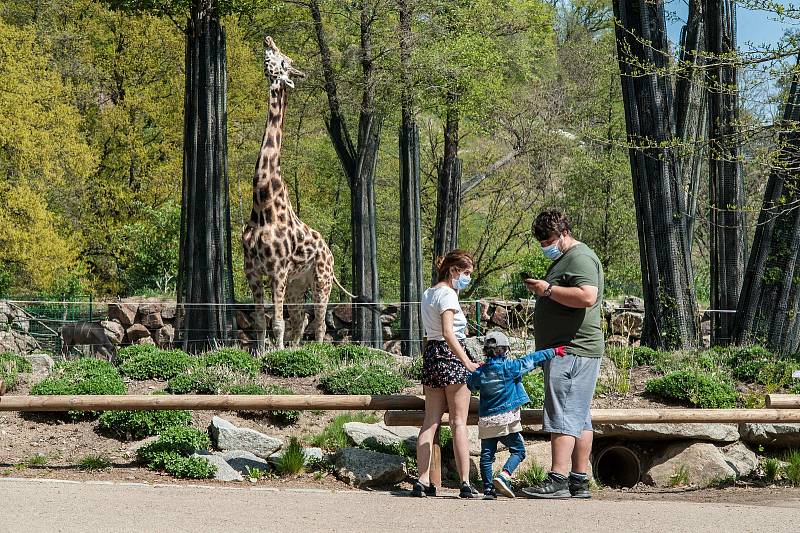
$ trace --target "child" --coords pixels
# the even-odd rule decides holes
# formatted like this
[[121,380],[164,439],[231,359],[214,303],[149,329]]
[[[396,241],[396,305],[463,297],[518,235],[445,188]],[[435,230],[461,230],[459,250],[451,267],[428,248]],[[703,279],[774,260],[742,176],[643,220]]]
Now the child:
[[[535,351],[517,359],[507,357],[509,350],[509,340],[502,332],[492,331],[485,337],[483,350],[487,361],[466,379],[470,391],[480,390],[479,415],[479,437],[481,441],[481,454],[480,465],[484,488],[484,499],[496,499],[497,491],[510,498],[515,497],[511,484],[511,477],[513,472],[525,457],[524,441],[521,435],[520,407],[530,401],[522,383],[522,376],[533,370],[543,362],[557,356],[565,356],[565,347]],[[506,445],[511,453],[500,474],[492,480],[492,466],[494,462],[498,441]]]

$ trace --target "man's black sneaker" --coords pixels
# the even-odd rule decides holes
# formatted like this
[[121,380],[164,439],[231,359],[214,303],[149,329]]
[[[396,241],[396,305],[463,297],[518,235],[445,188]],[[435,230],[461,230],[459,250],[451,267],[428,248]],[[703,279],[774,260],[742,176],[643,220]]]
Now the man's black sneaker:
[[493,489],[485,489],[483,499],[486,500],[495,500],[497,499],[497,495],[495,490]]
[[567,477],[555,472],[549,472],[546,480],[541,484],[534,487],[523,488],[522,491],[525,496],[532,498],[541,498],[550,499],[571,498]]
[[431,497],[435,497],[437,494],[437,489],[435,485],[431,483],[424,489],[426,496]]
[[436,489],[435,485],[431,484],[427,486],[423,485],[420,481],[416,481],[414,484],[410,495],[413,497],[417,497],[436,496]]
[[568,479],[569,491],[572,498],[580,498],[584,499],[591,498],[591,494],[589,488],[589,479],[587,475],[577,476],[570,474]]
[[477,490],[468,483],[463,481],[460,491],[459,496],[461,498],[473,498],[481,494]]

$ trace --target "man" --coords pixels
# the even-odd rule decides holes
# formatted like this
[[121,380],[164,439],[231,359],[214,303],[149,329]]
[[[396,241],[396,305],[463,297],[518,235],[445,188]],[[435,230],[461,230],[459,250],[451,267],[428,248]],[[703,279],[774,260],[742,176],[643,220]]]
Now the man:
[[538,214],[532,229],[546,257],[553,261],[543,280],[531,279],[525,280],[526,287],[537,296],[534,318],[536,349],[544,349],[567,345],[567,355],[562,358],[554,358],[544,364],[545,385],[544,430],[551,433],[552,463],[548,478],[539,486],[522,489],[526,496],[536,498],[590,498],[587,470],[593,439],[593,434],[589,409],[604,352],[604,337],[601,325],[601,313],[604,279],[601,263],[595,253],[586,245],[573,238],[568,218],[558,210],[549,210]]

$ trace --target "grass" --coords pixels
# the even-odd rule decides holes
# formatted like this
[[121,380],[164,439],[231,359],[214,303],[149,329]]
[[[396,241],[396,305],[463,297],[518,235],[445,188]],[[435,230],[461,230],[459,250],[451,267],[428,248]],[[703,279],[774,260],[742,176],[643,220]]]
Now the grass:
[[38,453],[28,458],[25,462],[25,465],[31,467],[39,466],[43,466],[47,465],[49,461],[49,457],[47,455]]
[[518,487],[529,487],[538,485],[542,483],[546,480],[548,474],[547,469],[541,466],[537,462],[533,462],[527,467],[519,471],[515,478],[515,482]]
[[764,472],[764,476],[765,480],[769,483],[773,483],[777,481],[779,477],[781,468],[781,461],[774,457],[770,457],[766,458],[762,461],[762,467]]
[[689,485],[689,474],[688,469],[686,465],[680,465],[676,470],[674,474],[670,477],[669,486],[672,487],[676,487]]
[[245,465],[246,475],[249,481],[256,482],[261,479],[265,478],[269,476],[269,470],[252,467]]
[[311,443],[315,446],[331,450],[343,448],[349,446],[349,441],[343,429],[344,424],[351,422],[376,423],[380,419],[373,413],[357,412],[341,414],[337,416],[318,434],[311,438]]
[[296,437],[291,437],[289,443],[283,451],[277,464],[277,468],[282,475],[296,475],[304,471],[305,463],[305,455],[303,447]]
[[784,460],[787,464],[784,469],[784,475],[788,483],[796,487],[800,486],[800,450],[795,449],[788,452],[787,453]]
[[102,470],[111,467],[111,461],[106,457],[99,455],[89,455],[82,458],[78,463],[78,468],[81,470],[91,471],[98,470]]

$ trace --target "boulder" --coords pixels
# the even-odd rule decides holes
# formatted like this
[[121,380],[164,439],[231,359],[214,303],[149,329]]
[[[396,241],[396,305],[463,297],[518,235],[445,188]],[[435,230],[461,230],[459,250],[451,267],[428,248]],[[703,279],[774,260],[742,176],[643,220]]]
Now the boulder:
[[134,342],[132,342],[132,344],[141,345],[154,345],[156,344],[152,337],[150,336],[146,337],[140,338]]
[[[307,465],[324,460],[325,455],[322,449],[317,447],[311,447],[309,448],[303,448],[304,460],[304,464]],[[281,450],[269,456],[268,461],[272,465],[276,467],[285,450]]]
[[394,333],[391,327],[387,326],[383,326],[382,331],[384,340],[390,340],[394,338]]
[[126,330],[120,323],[114,320],[108,320],[104,321],[100,321],[109,340],[115,345],[121,344],[125,336]]
[[740,438],[736,424],[709,423],[705,424],[672,424],[668,423],[642,424],[630,423],[626,424],[594,424],[595,437],[626,439],[637,441],[650,440],[694,440],[718,442],[735,442]]
[[175,334],[175,330],[173,326],[169,324],[165,324],[163,327],[158,330],[155,336],[157,345],[161,347],[166,347],[170,346],[173,342]]
[[135,344],[140,344],[137,342],[146,338],[152,342],[150,331],[142,324],[134,324],[126,330],[126,334],[129,342]]
[[40,349],[38,342],[32,337],[26,333],[14,330],[0,331],[0,352],[10,352],[23,355]]
[[389,326],[390,325],[397,320],[397,314],[395,313],[389,313],[381,315],[381,324],[385,326]]
[[144,326],[150,330],[156,330],[161,328],[164,324],[160,313],[156,312],[157,313],[150,313],[141,315],[139,322]]
[[[384,342],[384,351],[388,352],[398,358],[402,357],[402,346],[401,341],[397,340],[389,340]],[[412,359],[410,358],[403,358],[406,359]]]
[[644,318],[643,313],[636,313],[627,311],[617,315],[612,318],[612,334],[627,337],[633,337],[637,338],[641,337]]
[[22,356],[30,362],[34,373],[49,373],[52,369],[54,365],[54,361],[52,357],[45,353],[33,353]]
[[406,478],[407,472],[404,458],[396,455],[392,455],[359,448],[345,448],[338,451],[333,459],[336,476],[353,486],[362,487],[392,485],[398,483]]
[[268,461],[260,458],[250,452],[242,450],[233,450],[222,453],[222,456],[229,466],[243,475],[247,475],[247,468],[257,468],[264,471],[270,470],[270,465]]
[[674,476],[683,470],[686,474],[688,483],[695,486],[705,487],[720,481],[736,477],[736,472],[729,464],[726,457],[720,449],[710,443],[677,442],[669,446],[653,460],[652,465],[643,477],[645,483],[661,487],[667,487],[674,486]]
[[163,307],[161,311],[161,318],[165,321],[170,321],[174,320],[176,316],[177,308],[176,304],[166,303]]
[[243,481],[243,478],[241,474],[227,463],[223,456],[203,451],[194,453],[191,457],[196,458],[201,458],[206,460],[217,467],[216,471],[214,475],[214,479],[222,481]]
[[416,434],[401,433],[403,430],[398,431],[397,428],[389,428],[381,423],[374,424],[370,424],[358,422],[349,422],[344,424],[343,429],[348,438],[356,445],[390,447],[405,442],[413,449],[416,445]]
[[265,435],[257,431],[247,428],[238,428],[231,423],[215,415],[209,427],[209,431],[213,445],[222,451],[235,450],[241,450],[250,452],[259,457],[266,459],[273,453],[280,449],[283,444],[282,440]]
[[754,472],[759,466],[759,457],[743,443],[740,440],[722,448],[723,453],[729,465],[734,469],[737,477],[743,477],[748,476]]
[[127,328],[134,324],[134,323],[138,308],[138,303],[132,302],[117,302],[108,304],[108,314],[109,320],[115,320],[121,324],[122,326]]
[[645,313],[645,308],[643,299],[638,297],[632,296],[628,296],[624,298],[623,305],[626,311],[632,311],[638,313]]
[[352,323],[352,306],[348,304],[343,305],[339,305],[334,308],[333,313],[334,318],[338,320],[345,325],[348,325]]
[[742,423],[739,427],[740,439],[746,443],[779,447],[791,447],[800,446],[800,424],[779,424],[757,423]]
[[159,301],[147,301],[139,304],[138,309],[138,315],[141,317],[152,314],[159,314],[165,305]]
[[496,306],[491,316],[491,322],[499,327],[503,329],[507,329],[509,325],[509,315],[508,311],[505,307],[501,306]]
[[623,348],[628,346],[629,344],[628,338],[620,335],[610,335],[606,341],[606,345],[609,347],[616,347]]

